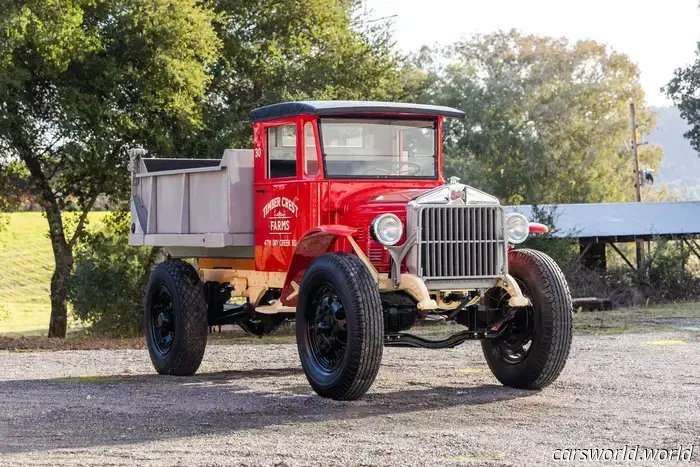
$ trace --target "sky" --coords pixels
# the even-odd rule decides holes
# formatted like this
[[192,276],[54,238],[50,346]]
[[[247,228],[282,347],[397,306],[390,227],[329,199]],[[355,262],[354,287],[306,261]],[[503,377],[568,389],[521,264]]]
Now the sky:
[[470,35],[514,28],[523,32],[572,39],[592,39],[608,45],[617,51],[627,54],[641,69],[640,81],[645,91],[648,106],[672,105],[659,89],[671,79],[674,69],[693,62],[697,43],[700,39],[700,11],[697,0],[588,0],[584,1],[556,0],[366,0],[374,19],[396,15],[392,19],[397,47],[406,52],[418,50],[421,45],[448,44]]

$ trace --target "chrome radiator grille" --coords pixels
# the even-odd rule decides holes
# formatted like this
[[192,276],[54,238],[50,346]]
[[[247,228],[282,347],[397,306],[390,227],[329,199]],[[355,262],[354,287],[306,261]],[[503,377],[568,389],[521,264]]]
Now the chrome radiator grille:
[[458,206],[422,206],[418,213],[418,235],[417,242],[419,274],[425,281],[434,280],[476,279],[497,278],[505,273],[505,260],[507,253],[507,243],[504,225],[504,214],[501,206]]

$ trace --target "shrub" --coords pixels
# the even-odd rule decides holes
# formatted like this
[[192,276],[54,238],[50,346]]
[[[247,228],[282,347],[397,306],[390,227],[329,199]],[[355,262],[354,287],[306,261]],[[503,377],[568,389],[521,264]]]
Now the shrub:
[[76,249],[74,271],[68,285],[68,298],[72,306],[72,312],[77,319],[89,325],[88,331],[95,334],[113,337],[131,337],[141,334],[143,326],[142,295],[151,270],[160,258],[160,250],[153,248],[136,248],[128,246],[129,215],[123,212],[115,212],[107,215],[101,228],[89,232],[86,237]]
[[641,288],[638,274],[629,268],[614,267],[605,271],[593,270],[580,266],[581,263],[561,265],[567,280],[573,298],[591,297],[608,298],[614,307],[625,307],[642,304],[647,300]]
[[658,240],[654,242],[654,247],[646,265],[648,273],[648,287],[647,294],[651,300],[658,302],[669,301],[677,301],[697,299],[700,295],[700,278],[689,270],[690,250],[683,248],[679,248],[678,242],[667,240]]

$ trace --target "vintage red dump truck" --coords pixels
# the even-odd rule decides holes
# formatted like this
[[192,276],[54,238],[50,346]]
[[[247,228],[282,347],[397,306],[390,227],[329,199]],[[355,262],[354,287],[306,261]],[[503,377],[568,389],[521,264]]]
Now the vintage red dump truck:
[[[235,323],[254,336],[268,335],[286,321],[294,318],[300,361],[312,388],[321,396],[345,400],[360,398],[371,386],[379,369],[384,346],[451,348],[471,339],[481,339],[485,357],[496,379],[511,387],[535,389],[549,385],[561,372],[568,356],[572,334],[572,305],[567,283],[555,262],[539,251],[511,248],[544,226],[530,223],[521,214],[506,214],[496,198],[453,179],[446,182],[442,173],[443,118],[464,119],[464,113],[452,108],[401,103],[337,101],[282,102],[253,110],[253,150],[226,150],[222,159],[146,159],[142,151],[132,151],[131,246],[162,246],[170,257],[153,270],[145,297],[145,326],[149,352],[156,370],[161,374],[190,375],[196,372],[203,357],[210,326]],[[445,339],[430,339],[404,332],[428,317],[455,321],[464,329]],[[195,258],[195,266],[182,259]]]

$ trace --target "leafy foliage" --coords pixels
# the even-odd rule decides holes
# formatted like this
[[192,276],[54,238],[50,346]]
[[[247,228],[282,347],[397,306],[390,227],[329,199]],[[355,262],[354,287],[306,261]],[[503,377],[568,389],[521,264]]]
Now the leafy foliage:
[[[648,141],[662,147],[665,155],[658,173],[654,174],[656,184],[663,185],[676,195],[676,200],[689,200],[700,199],[700,159],[697,151],[692,146],[690,142],[684,135],[691,127],[681,116],[678,108],[669,106],[670,107],[655,107],[651,109],[654,113],[657,124],[648,137]],[[648,199],[643,194],[643,199]]]
[[88,231],[85,239],[76,249],[75,269],[68,286],[68,298],[73,307],[73,314],[81,321],[88,324],[90,332],[95,334],[116,337],[131,337],[140,335],[143,325],[143,314],[141,298],[151,270],[161,255],[157,249],[149,248],[136,249],[128,245],[129,213],[115,211],[106,216],[103,227],[96,231]]
[[696,300],[700,295],[700,278],[697,273],[692,272],[689,266],[691,252],[686,246],[679,242],[665,239],[656,239],[653,250],[647,262],[649,289],[646,293],[657,302],[688,300]]
[[[22,168],[20,164],[14,163],[3,165],[0,164],[0,233],[7,230],[9,222],[9,218],[5,213],[13,211],[20,204],[22,191],[16,183],[16,179],[22,175]],[[0,253],[4,245],[0,238]]]
[[190,126],[199,124],[198,98],[202,96],[209,81],[205,67],[215,59],[218,41],[211,25],[214,14],[199,7],[195,0],[127,0],[121,1],[75,0],[67,2],[35,0],[16,1],[2,0],[0,4],[0,89],[0,160],[5,164],[19,160],[26,164],[32,177],[46,179],[61,208],[68,198],[77,198],[82,207],[98,193],[113,195],[128,187],[125,148],[136,143],[168,153],[172,143],[168,139],[168,125],[174,120]]
[[674,104],[680,110],[680,116],[691,126],[684,135],[690,142],[692,146],[696,151],[700,151],[700,41],[696,50],[696,57],[693,63],[675,70],[673,77],[664,89],[669,98],[671,98]]
[[203,112],[204,126],[194,134],[183,134],[178,148],[183,155],[199,154],[217,158],[226,147],[250,147],[252,143],[249,116],[253,108],[277,102],[300,99],[351,99],[406,100],[412,84],[403,80],[403,74],[399,68],[399,58],[393,51],[389,28],[385,22],[369,22],[361,2],[354,0],[209,0],[217,14],[216,30],[223,43],[221,57],[211,68],[212,80],[208,90]]
[[[73,263],[72,249],[84,230],[85,218],[100,195],[125,199],[128,189],[126,148],[138,144],[165,155],[173,152],[172,127],[193,128],[201,124],[200,102],[210,81],[207,68],[216,59],[219,42],[212,25],[214,13],[193,0],[0,0],[0,168],[20,163],[28,174],[29,190],[41,201],[47,217],[56,266],[51,286],[52,314],[49,335],[63,337],[66,329],[66,280]],[[82,212],[70,236],[66,235],[61,212],[74,202]]]
[[[638,80],[639,70],[627,57],[591,40],[571,43],[564,39],[523,35],[515,31],[476,36],[454,44],[445,51],[447,65],[441,68],[433,65],[435,88],[429,93],[433,102],[460,108],[468,114],[465,121],[452,121],[447,129],[446,154],[446,173],[460,176],[465,181],[494,194],[507,204],[542,203],[601,202],[629,200],[633,195],[632,164],[626,144],[629,140],[629,101],[644,102],[644,95]],[[662,153],[657,149],[643,149],[641,160],[657,168]],[[646,132],[652,122],[648,111],[642,109],[637,113],[641,131]]]

